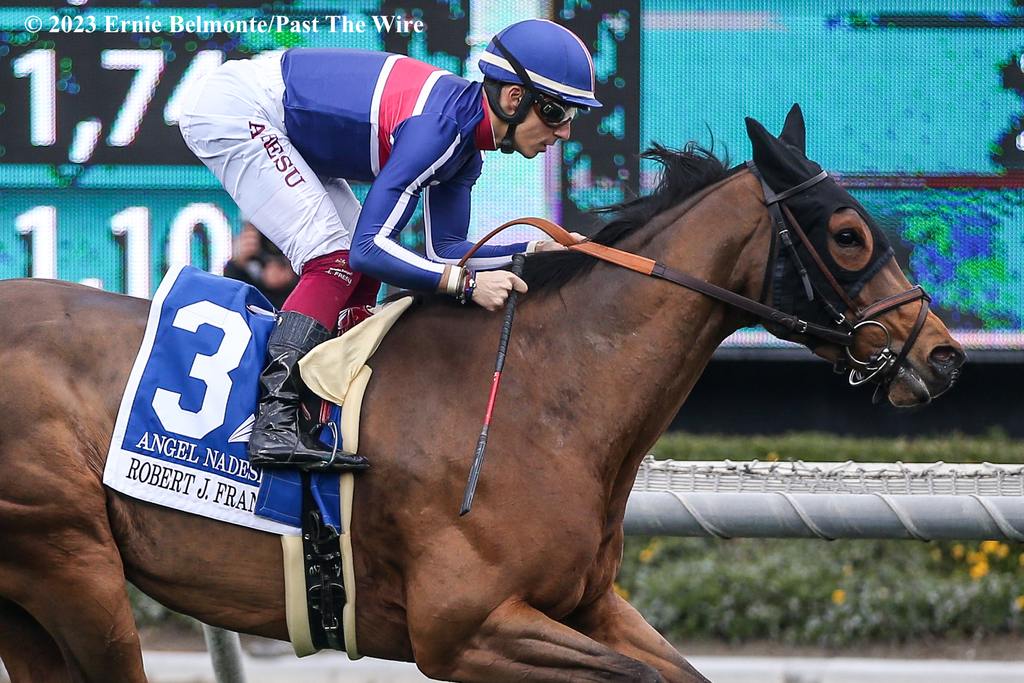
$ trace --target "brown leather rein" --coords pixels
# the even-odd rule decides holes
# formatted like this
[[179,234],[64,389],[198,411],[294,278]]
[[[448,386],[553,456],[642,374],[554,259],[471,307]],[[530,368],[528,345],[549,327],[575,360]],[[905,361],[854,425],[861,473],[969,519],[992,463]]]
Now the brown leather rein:
[[648,276],[666,280],[701,293],[748,312],[760,318],[782,326],[795,333],[812,335],[827,341],[844,346],[852,345],[852,334],[803,321],[796,317],[685,273],[680,272],[654,260],[607,246],[587,241],[579,243],[562,227],[546,219],[534,217],[525,217],[509,221],[491,231],[484,237],[464,256],[459,265],[463,267],[479,247],[504,230],[515,225],[528,225],[540,230],[556,241],[574,251],[585,253],[593,257]]
[[[776,235],[788,247],[797,267],[801,270],[809,298],[813,298],[812,287],[788,235],[790,225],[812,257],[815,265],[856,317],[852,322],[843,314],[827,306],[837,327],[829,327],[802,320],[798,317],[674,269],[652,259],[589,241],[578,242],[564,228],[544,218],[526,217],[508,221],[485,235],[462,259],[458,265],[464,266],[480,247],[502,231],[515,225],[527,225],[538,229],[567,248],[645,275],[669,281],[743,310],[768,323],[780,326],[795,334],[809,336],[844,347],[849,365],[851,386],[875,380],[884,388],[899,373],[924,324],[929,308],[930,298],[920,286],[879,300],[864,308],[858,307],[835,280],[791,212],[784,204],[784,200],[809,188],[828,177],[824,171],[809,180],[780,193],[773,193],[751,163],[750,169],[760,181]],[[874,318],[916,300],[921,300],[921,308],[907,339],[898,353],[891,348],[892,336],[887,327]],[[852,352],[856,331],[867,326],[878,326],[886,336],[885,345],[866,360],[857,359]],[[837,369],[844,370],[848,367],[837,361]]]

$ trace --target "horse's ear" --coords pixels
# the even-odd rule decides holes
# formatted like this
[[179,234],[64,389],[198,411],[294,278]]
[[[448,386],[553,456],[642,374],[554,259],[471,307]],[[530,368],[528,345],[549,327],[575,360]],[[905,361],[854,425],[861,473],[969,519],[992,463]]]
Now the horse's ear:
[[772,152],[779,146],[776,138],[762,125],[757,121],[747,116],[745,120],[748,136],[752,144],[753,154],[753,160],[755,164],[762,165],[769,158],[774,158],[776,155]]
[[794,104],[787,115],[781,135],[779,137],[780,140],[796,148],[806,155],[805,141],[806,137],[805,128],[805,124],[801,109],[798,104]]

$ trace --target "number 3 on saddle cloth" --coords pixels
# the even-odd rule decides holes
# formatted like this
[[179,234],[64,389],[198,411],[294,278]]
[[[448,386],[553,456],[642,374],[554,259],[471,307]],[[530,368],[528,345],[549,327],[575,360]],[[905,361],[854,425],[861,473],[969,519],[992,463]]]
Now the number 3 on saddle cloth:
[[[352,474],[305,474],[284,470],[261,472],[249,466],[247,452],[259,392],[258,377],[265,363],[267,340],[275,322],[271,304],[253,287],[186,266],[170,269],[154,296],[144,337],[123,394],[104,472],[104,485],[132,497],[190,513],[281,535],[286,557],[313,558],[300,576],[286,567],[290,633],[297,655],[309,654],[323,648],[346,649],[350,657],[358,657],[353,633],[342,633],[339,617],[345,598],[343,577],[348,522],[342,515],[342,487],[352,488]],[[412,299],[391,303],[352,334],[324,343],[301,362],[302,373],[313,390],[336,401],[322,410],[318,399],[312,415],[328,417],[320,436],[327,445],[357,451],[359,404],[371,370],[364,363],[386,332]],[[344,330],[369,317],[370,310],[349,311]],[[310,618],[293,615],[293,603]],[[345,411],[337,406],[349,398]],[[361,345],[350,342],[354,338],[365,340]]]

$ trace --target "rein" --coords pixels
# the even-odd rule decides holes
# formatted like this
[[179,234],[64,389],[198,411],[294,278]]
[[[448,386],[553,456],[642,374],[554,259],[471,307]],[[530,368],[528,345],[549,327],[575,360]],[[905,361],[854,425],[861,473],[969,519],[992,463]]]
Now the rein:
[[[835,362],[838,373],[850,370],[849,384],[856,386],[872,380],[880,381],[879,389],[885,388],[902,369],[908,354],[923,328],[929,309],[930,298],[920,286],[875,302],[864,308],[859,308],[836,281],[784,202],[827,178],[826,171],[780,193],[773,193],[751,161],[746,165],[761,183],[775,236],[782,242],[797,268],[808,300],[818,299],[835,322],[835,328],[816,324],[682,272],[652,259],[593,242],[577,242],[564,228],[544,218],[528,217],[514,219],[495,228],[475,244],[458,263],[463,267],[478,249],[499,233],[515,225],[527,225],[538,229],[567,248],[648,276],[669,281],[750,313],[764,322],[780,326],[793,333],[808,336],[844,347],[847,359]],[[829,284],[853,313],[853,322],[827,302],[814,287],[790,237],[790,225]],[[886,325],[873,318],[917,300],[921,300],[921,307],[911,332],[898,354],[891,348],[892,336]],[[859,359],[851,352],[857,331],[868,326],[880,326],[886,337],[885,345],[866,360]]]
[[648,276],[666,280],[701,293],[748,312],[762,319],[782,326],[795,333],[812,335],[827,341],[844,346],[852,345],[852,334],[807,322],[789,314],[672,268],[654,260],[604,245],[591,242],[577,242],[564,228],[546,219],[533,217],[525,217],[507,222],[490,232],[462,259],[461,265],[470,258],[477,248],[500,232],[514,225],[525,224],[539,229],[561,244],[571,249]]

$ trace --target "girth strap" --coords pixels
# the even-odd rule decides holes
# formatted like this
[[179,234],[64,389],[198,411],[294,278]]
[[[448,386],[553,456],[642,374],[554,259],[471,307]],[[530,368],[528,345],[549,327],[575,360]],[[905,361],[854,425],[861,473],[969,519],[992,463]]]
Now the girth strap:
[[312,643],[317,650],[325,649],[344,650],[344,630],[342,620],[342,612],[347,600],[342,577],[342,561],[339,535],[335,529],[323,521],[313,495],[309,472],[301,472],[302,500],[302,541],[308,617]]

